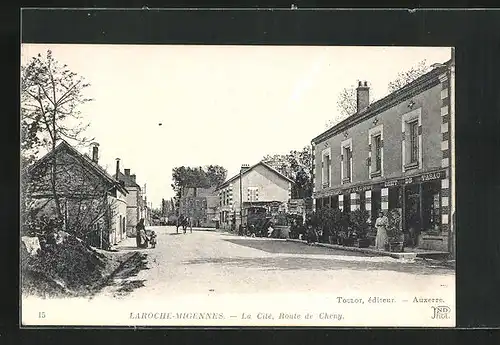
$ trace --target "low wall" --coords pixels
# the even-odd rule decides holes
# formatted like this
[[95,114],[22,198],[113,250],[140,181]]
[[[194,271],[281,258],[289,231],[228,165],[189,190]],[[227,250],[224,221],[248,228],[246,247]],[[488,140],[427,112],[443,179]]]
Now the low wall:
[[418,248],[429,250],[442,251],[448,252],[448,236],[444,235],[438,235],[420,234],[418,238]]
[[286,239],[290,238],[290,226],[274,226],[276,232],[277,230],[278,234],[278,238]]

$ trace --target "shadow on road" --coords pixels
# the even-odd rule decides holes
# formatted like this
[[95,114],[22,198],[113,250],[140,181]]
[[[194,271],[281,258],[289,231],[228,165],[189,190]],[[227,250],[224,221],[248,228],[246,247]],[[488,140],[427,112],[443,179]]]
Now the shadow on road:
[[115,292],[114,293],[115,296],[122,296],[127,294],[138,288],[143,287],[145,280],[137,280],[129,279],[138,275],[139,272],[143,270],[148,270],[147,263],[147,254],[142,252],[138,252],[138,255],[135,256],[130,260],[123,265],[119,271],[115,275],[111,284],[114,288]]
[[444,275],[449,274],[454,274],[453,270],[447,268],[428,265],[418,262],[411,263],[405,262],[387,262],[351,261],[324,259],[297,257],[277,257],[259,258],[233,257],[231,258],[208,258],[196,259],[183,262],[184,264],[189,265],[214,264],[244,268],[256,268],[268,271],[303,270],[319,271],[348,270],[370,271],[381,270],[426,275],[431,275],[440,274]]
[[225,241],[239,245],[249,247],[267,252],[267,253],[294,254],[331,255],[353,256],[362,257],[376,257],[376,255],[365,253],[346,251],[338,250],[322,247],[310,246],[300,243],[280,241],[247,239],[225,239]]

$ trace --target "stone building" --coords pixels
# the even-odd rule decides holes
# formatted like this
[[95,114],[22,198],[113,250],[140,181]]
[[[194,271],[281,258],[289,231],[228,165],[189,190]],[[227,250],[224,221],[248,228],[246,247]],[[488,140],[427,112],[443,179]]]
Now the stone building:
[[116,171],[114,177],[123,183],[128,192],[126,199],[127,207],[127,220],[126,231],[128,238],[136,235],[136,226],[141,218],[145,218],[144,209],[144,202],[142,190],[140,186],[137,182],[136,175],[130,173],[130,169],[124,169],[124,174],[120,170],[120,159],[116,158]]
[[357,90],[357,112],[313,139],[311,143],[313,148],[313,197],[315,210],[325,207],[335,207],[347,212],[360,208],[369,210],[373,224],[379,210],[399,209],[402,215],[402,230],[408,234],[411,228],[417,232],[418,247],[422,248],[453,252],[454,232],[451,221],[454,210],[453,144],[454,90],[454,60],[452,51],[452,59],[446,63],[434,65],[432,70],[404,87],[373,103],[369,103],[369,87],[367,82],[359,82]]
[[260,162],[252,166],[243,165],[239,173],[221,184],[216,190],[219,196],[219,208],[218,210],[221,228],[227,229],[236,228],[242,223],[241,213],[245,214],[245,209],[254,206],[271,207],[271,205],[286,205],[291,196],[291,189],[294,181],[279,172],[264,162]]
[[216,223],[218,220],[217,213],[217,209],[219,202],[218,194],[215,194],[215,187],[203,188],[192,188],[185,188],[179,202],[179,214],[181,215],[188,216],[191,220],[193,226],[202,227],[216,227]]
[[106,249],[119,242],[126,237],[125,228],[127,213],[126,199],[128,196],[128,192],[124,185],[109,175],[98,163],[99,155],[99,146],[96,142],[92,144],[91,156],[81,153],[65,141],[61,140],[57,147],[35,162],[28,170],[24,189],[31,201],[28,208],[34,217],[40,217],[44,215],[50,218],[57,215],[57,207],[51,182],[52,176],[52,164],[54,155],[56,163],[54,185],[65,230],[77,236],[90,245]]

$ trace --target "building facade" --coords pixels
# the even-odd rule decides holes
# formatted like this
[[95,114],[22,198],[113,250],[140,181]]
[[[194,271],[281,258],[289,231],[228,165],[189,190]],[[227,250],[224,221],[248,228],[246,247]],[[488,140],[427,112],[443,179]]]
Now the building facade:
[[123,183],[128,192],[126,199],[126,220],[126,232],[128,237],[133,237],[136,233],[136,226],[140,219],[144,217],[144,208],[143,206],[144,202],[140,185],[136,182],[136,175],[130,173],[130,169],[124,169],[124,174],[120,170],[120,159],[116,159],[116,169],[115,178]]
[[242,214],[245,214],[245,209],[255,205],[286,204],[291,197],[292,180],[279,172],[264,162],[260,162],[252,166],[243,165],[239,173],[222,184],[216,189],[219,197],[219,206],[218,210],[220,227],[226,229],[237,229],[242,222]]
[[184,188],[179,204],[179,214],[190,218],[193,226],[213,228],[217,226],[218,217],[217,216],[217,209],[219,201],[218,195],[215,192],[215,187],[203,188],[196,188],[192,187],[190,188]]
[[93,143],[91,156],[79,152],[65,141],[61,141],[54,151],[48,153],[29,168],[27,191],[32,202],[29,208],[37,217],[45,216],[52,217],[57,215],[57,207],[51,182],[53,156],[55,156],[56,166],[55,190],[64,224],[64,229],[80,238],[90,245],[106,249],[125,238],[126,210],[126,199],[128,192],[124,185],[112,177],[98,164],[99,152],[97,143]]
[[452,125],[454,110],[454,58],[447,62],[434,67],[431,71],[400,89],[373,104],[369,104],[369,88],[366,82],[360,82],[357,89],[357,112],[312,140],[313,154],[313,202],[316,210],[326,207],[335,207],[347,212],[360,208],[369,211],[373,225],[379,211],[398,209],[402,215],[403,232],[416,234],[417,246],[421,248],[453,252],[454,232],[451,221],[454,210],[453,185]]

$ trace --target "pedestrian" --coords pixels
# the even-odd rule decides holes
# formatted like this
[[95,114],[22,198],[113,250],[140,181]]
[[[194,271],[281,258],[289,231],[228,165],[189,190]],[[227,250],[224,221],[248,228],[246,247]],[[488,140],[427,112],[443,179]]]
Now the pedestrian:
[[152,248],[155,248],[157,241],[157,236],[155,232],[156,231],[152,231],[150,237],[150,241],[149,239]]
[[254,224],[251,224],[249,228],[250,234],[250,236],[254,238],[256,237],[256,233],[255,226]]
[[144,220],[145,219],[141,218],[136,226],[136,228],[138,239],[138,247],[141,248],[147,248],[148,246],[148,238],[146,232],[146,230],[144,224]]
[[178,235],[179,231],[179,226],[183,225],[182,224],[183,219],[182,215],[179,215],[179,217],[177,217],[176,224],[176,232]]
[[375,224],[377,231],[377,233],[375,241],[375,245],[376,249],[383,250],[385,250],[388,240],[387,229],[388,223],[388,219],[381,210],[379,214],[379,216],[376,220]]
[[311,224],[309,224],[307,228],[307,233],[306,235],[307,239],[307,243],[310,244],[314,242],[314,238],[315,232]]
[[271,223],[273,222],[269,223],[269,226],[267,230],[268,236],[266,237],[271,237],[274,231],[274,229],[272,225],[274,225]]
[[136,242],[137,248],[141,248],[141,229],[145,229],[144,223],[144,219],[141,218],[137,224],[136,227]]

